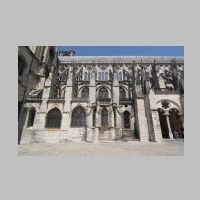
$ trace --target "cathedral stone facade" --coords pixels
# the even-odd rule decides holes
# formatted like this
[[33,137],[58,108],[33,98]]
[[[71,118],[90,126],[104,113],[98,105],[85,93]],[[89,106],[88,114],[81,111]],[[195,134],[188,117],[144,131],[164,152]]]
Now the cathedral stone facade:
[[77,141],[95,142],[138,140],[142,142],[162,142],[163,139],[176,139],[176,133],[183,132],[183,128],[184,84],[184,61],[182,57],[155,57],[113,56],[109,57],[105,56],[75,56],[74,52],[57,52],[57,65],[51,65],[47,76],[41,76],[38,87],[29,92],[23,102],[24,116],[24,122],[21,126],[22,131],[20,143],[29,143],[38,142],[51,143]]

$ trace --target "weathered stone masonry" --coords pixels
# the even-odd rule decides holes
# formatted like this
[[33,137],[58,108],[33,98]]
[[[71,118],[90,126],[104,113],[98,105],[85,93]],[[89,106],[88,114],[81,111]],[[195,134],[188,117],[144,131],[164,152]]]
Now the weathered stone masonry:
[[138,140],[142,142],[162,142],[163,139],[171,139],[175,138],[174,132],[183,130],[183,109],[184,89],[183,84],[184,62],[183,58],[165,57],[95,57],[66,56],[60,53],[58,57],[59,62],[57,66],[52,65],[48,77],[43,79],[44,84],[36,89],[42,91],[40,96],[27,95],[24,105],[27,111],[26,120],[23,127],[21,143],[42,142],[53,143],[57,142],[80,141],[95,142],[125,140]]

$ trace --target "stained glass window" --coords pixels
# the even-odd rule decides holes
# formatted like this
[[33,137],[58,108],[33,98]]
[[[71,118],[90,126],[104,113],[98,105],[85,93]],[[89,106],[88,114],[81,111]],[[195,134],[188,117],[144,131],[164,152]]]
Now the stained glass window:
[[99,91],[99,98],[108,98],[108,90],[107,89],[103,87],[104,88],[100,88]]
[[122,74],[121,70],[118,74],[118,80],[121,81],[122,79]]
[[78,107],[76,108],[75,108],[72,114],[71,121],[72,119],[71,124],[71,126],[74,127],[85,127],[86,125],[86,115],[85,111],[82,107]]
[[126,97],[126,92],[124,88],[120,88],[120,99],[125,99]]
[[55,108],[51,110],[50,110],[47,115],[46,122],[46,127],[49,128],[60,128],[61,124],[61,120],[62,116],[61,111],[60,113],[59,109]]
[[82,89],[81,93],[81,97],[85,98],[88,97],[89,97],[89,89],[90,88],[86,87]]

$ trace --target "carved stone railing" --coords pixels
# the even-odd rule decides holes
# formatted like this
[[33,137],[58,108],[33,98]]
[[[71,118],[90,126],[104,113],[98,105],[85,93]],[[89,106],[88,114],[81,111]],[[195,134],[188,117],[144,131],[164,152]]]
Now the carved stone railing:
[[26,97],[25,101],[28,102],[42,102],[42,97],[41,96],[37,97],[39,96],[29,96],[27,97]]
[[111,102],[111,98],[100,98],[102,97],[96,99],[98,100],[100,105],[109,105]]
[[74,102],[88,102],[89,100],[89,98],[87,97],[72,97],[71,101]]
[[65,101],[64,97],[48,97],[50,98],[46,101],[48,102],[50,102],[55,103],[53,102],[60,103],[64,103]]
[[157,89],[153,89],[156,95],[157,94],[180,94],[179,90],[175,89],[167,88],[155,88]]
[[102,83],[109,82],[112,80],[110,78],[106,80],[99,80],[99,79],[95,81]]
[[132,104],[133,103],[133,99],[131,98],[120,98],[119,101],[120,104]]
[[158,63],[171,63],[172,58],[176,59],[176,62],[181,63],[185,62],[183,57],[172,57],[162,56],[164,57],[156,56],[58,56],[59,59],[62,64],[62,62],[67,63],[102,63],[131,63],[136,62],[140,64],[142,59],[143,63],[154,63],[155,60]]

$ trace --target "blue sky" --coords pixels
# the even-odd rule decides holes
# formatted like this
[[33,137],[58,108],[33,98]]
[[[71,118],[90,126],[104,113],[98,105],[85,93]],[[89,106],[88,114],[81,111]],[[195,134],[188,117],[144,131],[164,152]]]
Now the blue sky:
[[59,49],[63,51],[64,50],[68,51],[73,50],[75,51],[77,56],[184,56],[184,46],[59,46]]

